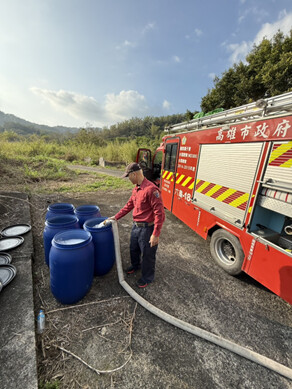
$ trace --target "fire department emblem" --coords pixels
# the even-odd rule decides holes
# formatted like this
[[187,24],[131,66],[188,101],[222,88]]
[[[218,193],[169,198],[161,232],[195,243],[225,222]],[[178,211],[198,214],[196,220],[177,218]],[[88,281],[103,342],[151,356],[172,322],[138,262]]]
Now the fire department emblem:
[[187,140],[188,139],[184,136],[182,139],[182,145],[185,145]]
[[158,191],[157,190],[153,192],[154,196],[157,198],[161,197],[160,196]]

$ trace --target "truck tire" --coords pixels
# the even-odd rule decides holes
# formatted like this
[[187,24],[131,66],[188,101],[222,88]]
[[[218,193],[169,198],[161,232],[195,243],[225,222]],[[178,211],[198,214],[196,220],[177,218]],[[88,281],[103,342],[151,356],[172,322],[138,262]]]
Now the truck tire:
[[241,246],[239,239],[229,232],[223,229],[218,229],[211,235],[210,250],[213,258],[218,265],[231,275],[237,275],[241,273],[242,266],[244,258],[244,253]]

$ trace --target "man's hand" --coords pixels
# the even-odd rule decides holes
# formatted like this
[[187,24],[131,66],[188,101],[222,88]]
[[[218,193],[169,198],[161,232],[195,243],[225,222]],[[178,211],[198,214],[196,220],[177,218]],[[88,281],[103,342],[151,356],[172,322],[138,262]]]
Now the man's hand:
[[152,234],[150,238],[149,244],[150,242],[150,247],[152,247],[157,245],[159,241],[159,237],[156,237],[156,236]]
[[103,221],[103,224],[106,225],[112,221],[116,220],[115,217],[116,216],[112,216],[110,217],[109,217]]

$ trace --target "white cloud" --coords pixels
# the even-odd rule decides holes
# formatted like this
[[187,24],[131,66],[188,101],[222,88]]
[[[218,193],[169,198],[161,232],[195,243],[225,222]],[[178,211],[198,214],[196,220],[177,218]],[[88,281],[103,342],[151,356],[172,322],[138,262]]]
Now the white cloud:
[[259,44],[262,40],[264,38],[270,39],[276,34],[278,30],[281,30],[285,35],[289,33],[292,25],[292,12],[288,13],[285,10],[280,12],[279,18],[276,22],[272,23],[267,23],[263,24],[261,28],[255,37],[253,41],[248,41],[250,42],[243,41],[240,43],[228,44],[230,45],[224,44],[224,45],[229,52],[231,52],[230,59],[229,57],[231,63],[235,63],[245,59],[246,55],[250,52],[254,44]]
[[172,57],[172,58],[174,62],[178,63],[182,62],[181,61],[180,57],[179,57],[175,55]]
[[125,40],[123,44],[123,46],[128,47],[135,47],[135,43],[133,42],[131,42],[127,40]]
[[245,19],[245,15],[241,15],[238,19],[238,22],[239,24]]
[[104,115],[103,110],[101,106],[94,98],[63,90],[56,91],[34,87],[32,87],[31,90],[34,94],[40,97],[44,100],[49,102],[55,109],[60,110],[69,114],[73,117],[77,119],[81,117],[90,120],[97,119],[99,115]]
[[158,65],[166,66],[173,65],[173,63],[177,64],[182,62],[182,60],[179,56],[175,55],[171,56],[173,57],[169,57],[164,59],[159,59],[155,61]]
[[278,19],[282,19],[286,17],[284,16],[287,16],[287,12],[285,8],[284,10],[280,11],[279,14]]
[[119,120],[124,120],[133,116],[142,116],[147,114],[148,108],[145,97],[137,92],[138,91],[131,90],[127,91],[122,91],[117,95],[113,94],[115,93],[106,94],[105,109],[106,116],[110,118],[114,121]]
[[187,34],[185,35],[185,39],[190,40],[190,39],[193,40],[199,37],[203,34],[203,31],[201,29],[197,28],[196,28],[190,33],[192,34]]
[[140,45],[142,36],[144,35],[155,28],[155,24],[154,22],[150,22],[152,23],[148,23],[142,30],[141,33],[140,33],[135,37],[135,41],[124,40],[124,42],[116,46],[117,51],[118,50],[121,50],[130,48],[134,48]]
[[288,15],[286,11],[286,10],[280,12],[278,21],[274,23],[265,23],[254,39],[254,43],[258,44],[265,37],[268,39],[270,39],[276,34],[278,30],[280,30],[286,35],[289,33],[292,25],[292,13],[291,11]]
[[195,35],[198,37],[202,35],[203,34],[202,30],[201,30],[197,28],[195,30]]
[[165,100],[163,102],[163,109],[169,110],[171,106],[171,103],[169,101]]
[[262,8],[258,8],[257,6],[253,6],[244,10],[241,14],[238,19],[238,23],[244,22],[242,21],[248,17],[252,17],[255,18],[256,22],[260,23],[262,20],[268,16],[268,12],[266,11]]
[[49,102],[51,106],[53,106],[58,113],[62,112],[68,114],[80,123],[87,121],[93,122],[94,124],[99,126],[108,125],[118,121],[122,121],[130,118],[134,116],[144,116],[150,112],[145,97],[134,90],[122,91],[118,94],[110,93],[105,96],[105,101],[100,103],[92,97],[81,95],[77,93],[62,90],[56,91],[34,87],[30,89],[35,95],[41,97],[44,102]]
[[239,62],[240,60],[244,60],[249,51],[252,49],[253,43],[254,42],[248,42],[244,41],[239,44],[231,44],[227,46],[228,51],[233,53],[231,55],[229,58],[232,64],[235,63]]
[[153,22],[149,23],[143,28],[142,33],[143,34],[147,33],[147,32],[152,30],[154,29],[156,24],[154,23],[156,22]]
[[125,40],[121,45],[116,46],[116,49],[121,50],[127,48],[134,48],[138,45],[134,42],[130,42],[132,41]]
[[209,79],[210,77],[213,81],[216,76],[216,74],[214,73],[209,73],[208,75]]

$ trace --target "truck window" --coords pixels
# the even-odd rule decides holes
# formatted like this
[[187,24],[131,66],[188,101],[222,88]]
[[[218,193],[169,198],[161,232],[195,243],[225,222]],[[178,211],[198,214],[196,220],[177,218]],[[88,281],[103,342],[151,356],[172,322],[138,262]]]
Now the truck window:
[[174,172],[175,170],[176,163],[177,149],[178,144],[177,143],[173,143],[171,144],[167,144],[166,147],[166,151],[165,164],[164,169],[168,171]]
[[151,154],[150,150],[145,150],[147,149],[140,151],[139,156],[138,162],[143,169],[146,168],[151,169]]

